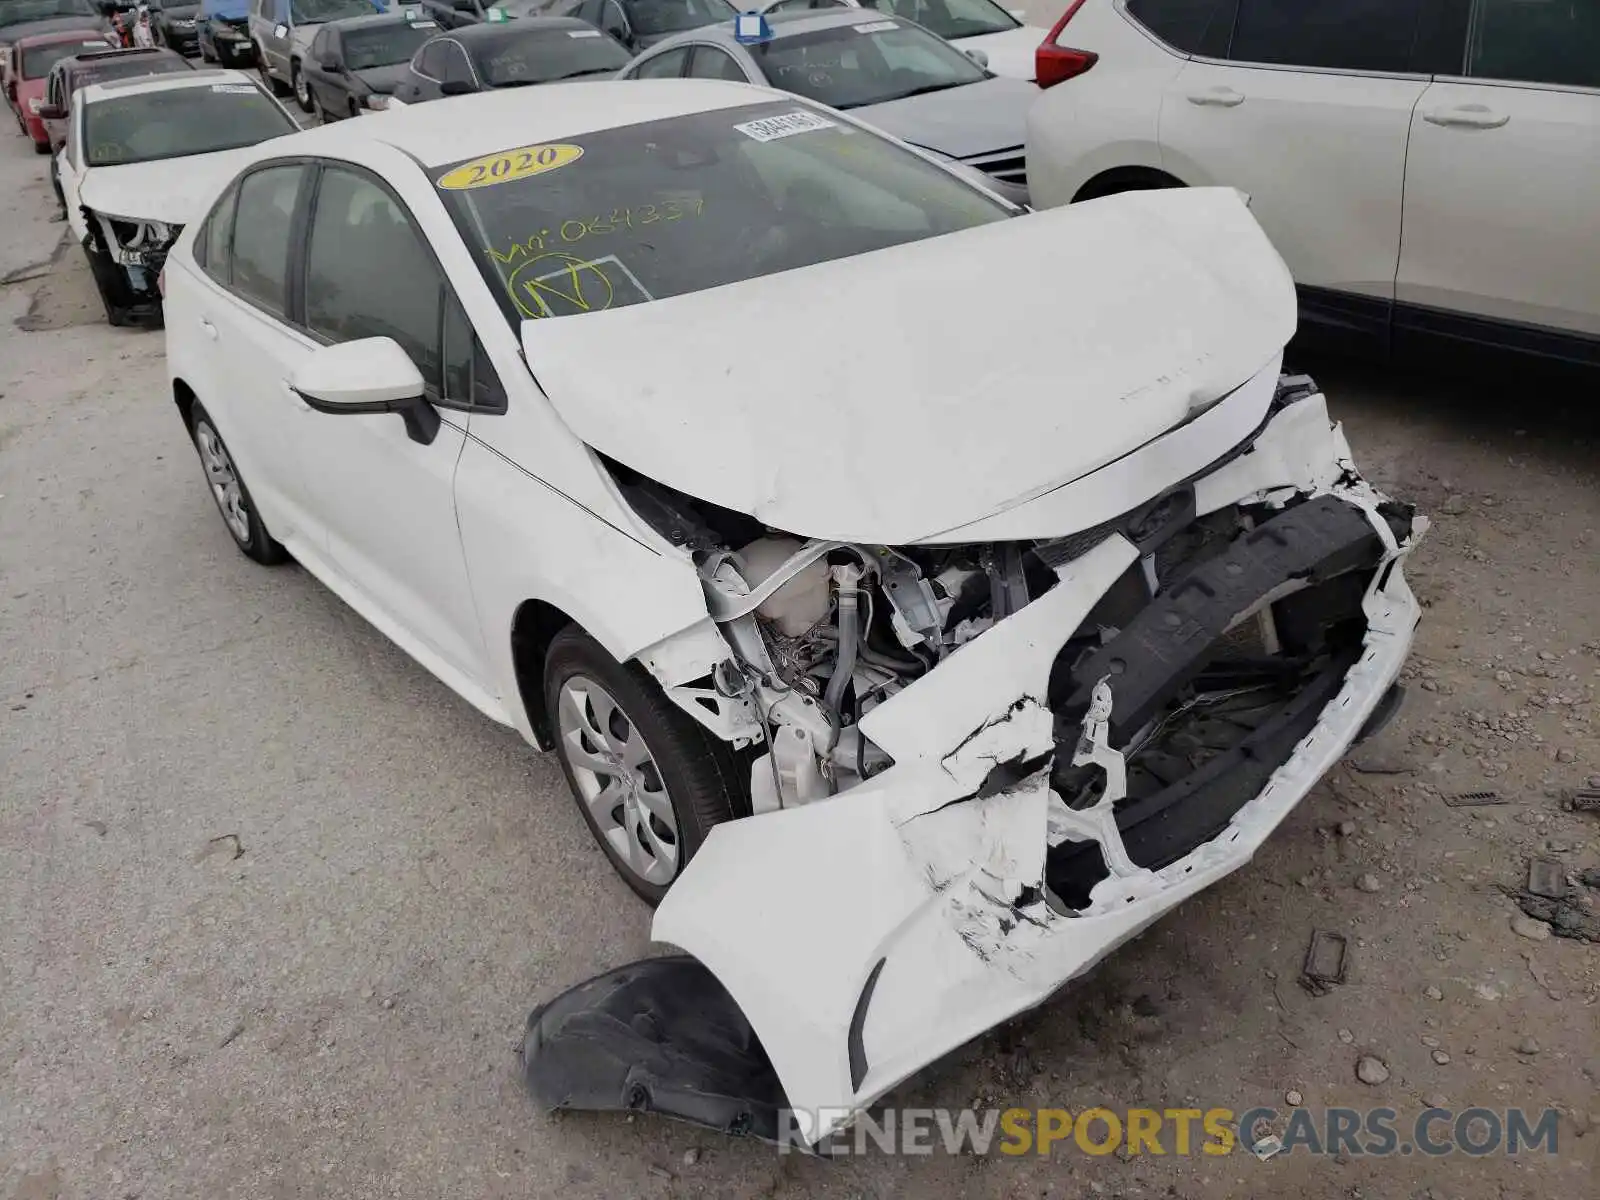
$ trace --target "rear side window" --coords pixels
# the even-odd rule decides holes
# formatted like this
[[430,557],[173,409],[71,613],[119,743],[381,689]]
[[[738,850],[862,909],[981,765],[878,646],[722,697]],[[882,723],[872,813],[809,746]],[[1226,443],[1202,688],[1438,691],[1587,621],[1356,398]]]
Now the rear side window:
[[1171,46],[1186,53],[1214,57],[1225,57],[1239,0],[1128,0],[1128,12],[1152,33]]
[[1471,28],[1467,75],[1478,78],[1600,88],[1600,4],[1592,0],[1477,0]]
[[298,165],[264,168],[245,177],[238,187],[232,246],[231,288],[275,316],[283,316],[287,310],[286,283],[291,229],[304,170]]
[[1408,71],[1423,0],[1320,0],[1316,4],[1301,0],[1241,0],[1229,58],[1237,61],[1334,69],[1398,73]]
[[226,286],[231,282],[231,244],[238,189],[231,188],[217,203],[196,240],[195,256],[207,273],[218,282]]

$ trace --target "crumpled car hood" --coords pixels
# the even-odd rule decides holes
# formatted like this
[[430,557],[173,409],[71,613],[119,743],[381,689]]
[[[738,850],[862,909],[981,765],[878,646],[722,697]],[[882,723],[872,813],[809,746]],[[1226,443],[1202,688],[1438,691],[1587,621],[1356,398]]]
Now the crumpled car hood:
[[80,191],[80,201],[90,209],[111,216],[162,221],[169,224],[186,225],[196,214],[197,203],[211,194],[214,186],[237,171],[251,147],[211,154],[114,166],[96,166],[88,171]]
[[1249,379],[1278,354],[1296,329],[1292,278],[1236,190],[1174,188],[1108,198],[677,297],[617,309],[523,322],[522,337],[530,368],[562,419],[588,445],[662,484],[805,536],[895,545],[918,541],[1018,505],[1135,450]]
[[1027,110],[1041,93],[1036,85],[1016,78],[996,77],[972,84],[853,110],[852,115],[901,139],[958,159],[1021,147],[1025,140]]

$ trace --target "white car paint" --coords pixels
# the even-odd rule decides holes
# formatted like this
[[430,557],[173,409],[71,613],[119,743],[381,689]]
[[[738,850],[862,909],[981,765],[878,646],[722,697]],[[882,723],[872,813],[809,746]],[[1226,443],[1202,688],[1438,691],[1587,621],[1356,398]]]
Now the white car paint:
[[[984,227],[965,236],[904,245],[680,297],[672,305],[637,305],[596,314],[591,319],[525,322],[523,340],[557,411],[580,439],[653,479],[783,528],[814,536],[893,545],[918,541],[995,515],[1126,456],[1256,373],[1293,334],[1293,288],[1284,267],[1235,192],[1211,189],[1186,195],[1158,192]],[[994,344],[1049,345],[1067,330],[1095,330],[1072,350],[1073,370],[1050,384],[1051,405],[1040,406],[1040,362],[1035,355],[995,356]],[[1010,305],[958,302],[970,282],[985,294],[1015,298],[1078,272],[1100,280],[1095,288],[1053,291],[1051,301]],[[980,446],[949,434],[975,416],[975,403],[996,428],[1028,426],[1029,438]],[[853,305],[813,309],[803,338],[772,338],[764,332],[825,294],[850,295]],[[882,473],[881,447],[891,444],[921,471]],[[618,344],[635,350],[598,377],[592,364]],[[673,395],[672,405],[639,404],[639,396]],[[1091,423],[1082,419],[1099,397],[1108,400]],[[706,377],[706,361],[724,367]]]
[[[1040,706],[1054,653],[1139,553],[1120,532],[1102,535],[1055,568],[1059,584],[975,636],[862,717],[857,730],[894,764],[831,798],[757,790],[756,816],[717,826],[657,911],[653,937],[686,948],[715,973],[753,1025],[812,1141],[820,1139],[905,1076],[997,1021],[1037,1003],[1192,893],[1239,867],[1353,740],[1400,670],[1418,613],[1400,567],[1426,522],[1398,543],[1317,394],[1268,410],[1294,317],[1287,275],[1233,191],[1155,193],[996,225],[632,307],[510,327],[420,163],[432,165],[669,115],[731,108],[774,93],[706,79],[549,86],[412,107],[384,121],[336,123],[254,151],[254,159],[311,156],[357,165],[387,181],[428,240],[509,396],[505,413],[451,415],[431,445],[411,441],[393,415],[322,417],[289,386],[328,365],[314,340],[240,302],[195,264],[193,222],[167,261],[168,372],[208,407],[273,534],[317,577],[481,712],[538,740],[519,687],[510,629],[530,599],[563,609],[620,661],[637,660],[677,704],[719,736],[746,746],[760,737],[812,738],[818,718],[764,684],[733,697],[696,686],[713,669],[738,667],[755,610],[781,599],[786,569],[804,570],[840,541],[931,535],[1024,517],[1032,530],[1074,534],[1093,522],[1097,505],[1147,502],[1192,477],[1197,512],[1333,495],[1371,521],[1391,569],[1377,571],[1365,599],[1366,647],[1317,725],[1225,830],[1160,872],[1133,866],[1110,818],[1117,753],[1086,723],[1087,759],[1108,771],[1104,803],[1070,811],[1037,776],[985,799],[972,792],[997,761],[1055,751],[1052,716]],[[703,568],[634,513],[596,450],[664,474],[697,497],[747,505],[812,540],[752,589],[728,560]],[[1015,922],[1008,905],[1039,876],[1050,843],[1097,840],[1112,870],[1081,916]],[[958,293],[975,280],[1000,292],[1014,311],[1051,313],[1046,353],[984,363],[970,322],[997,319]],[[897,465],[875,473],[805,429],[843,413]],[[886,959],[861,1032],[869,1072],[851,1080],[850,1018],[877,960]],[[840,292],[865,298],[889,323],[862,337],[829,315]],[[1058,258],[1092,303],[1062,300]],[[1062,494],[1092,500],[1081,513]]]
[[[984,57],[985,65],[996,75],[1032,82],[1035,77],[1034,52],[1049,30],[1028,23],[1025,12],[1013,9],[1008,11],[1009,16],[1022,23],[1013,29],[946,39],[965,52],[979,51]],[[914,21],[918,20],[917,4],[890,0],[868,3],[858,0],[770,0],[754,9],[769,14],[805,11],[831,7],[880,9]]]
[[1031,201],[1040,208],[1067,204],[1111,172],[1134,168],[1157,171],[1189,186],[1234,185],[1252,197],[1252,210],[1302,287],[1589,335],[1600,334],[1600,271],[1593,269],[1592,197],[1600,183],[1600,89],[1417,74],[1325,69],[1206,59],[1168,46],[1131,16],[1124,0],[1083,0],[1059,36],[1059,44],[1099,54],[1092,69],[1045,90],[1029,114],[1027,152]]

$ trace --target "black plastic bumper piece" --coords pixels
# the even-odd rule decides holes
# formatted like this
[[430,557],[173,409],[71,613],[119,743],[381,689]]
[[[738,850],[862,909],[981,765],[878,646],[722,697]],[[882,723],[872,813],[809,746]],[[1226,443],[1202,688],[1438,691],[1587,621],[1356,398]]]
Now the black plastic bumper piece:
[[739,1006],[708,969],[691,956],[679,955],[638,961],[584,982],[531,1012],[523,1048],[524,1080],[535,1101],[545,1108],[654,1112],[729,1134],[778,1141],[780,1111],[788,1103],[775,1071]]

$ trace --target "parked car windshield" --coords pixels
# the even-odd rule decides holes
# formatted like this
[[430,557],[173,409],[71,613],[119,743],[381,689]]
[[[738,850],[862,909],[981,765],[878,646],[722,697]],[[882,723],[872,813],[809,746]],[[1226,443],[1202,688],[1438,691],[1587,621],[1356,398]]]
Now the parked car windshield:
[[861,0],[864,6],[914,21],[941,37],[959,38],[1009,30],[1020,27],[1020,22],[990,0]]
[[341,33],[345,64],[352,72],[408,62],[420,45],[439,30],[434,23],[405,21],[381,26],[348,29]]
[[101,15],[89,0],[0,0],[0,26],[4,26],[59,17]]
[[695,28],[723,21],[732,21],[739,11],[725,0],[620,0],[635,35],[652,36]]
[[501,152],[436,168],[431,173],[457,226],[512,319],[558,317],[652,301],[975,227],[1012,216],[1014,211],[922,158],[878,136],[788,99],[654,121]]
[[377,9],[367,0],[292,0],[291,13],[295,23],[305,25],[358,16],[372,16]]
[[964,54],[924,30],[886,19],[783,36],[748,47],[770,82],[776,87],[842,109],[876,104],[982,81],[988,74]]
[[20,74],[22,78],[37,79],[46,77],[54,65],[64,58],[71,57],[85,51],[101,51],[111,48],[105,39],[67,42],[59,42],[23,47],[21,54]]
[[628,51],[612,38],[594,29],[518,29],[513,25],[506,25],[501,36],[487,42],[475,41],[473,45],[474,62],[479,75],[490,88],[539,84],[580,77],[615,73],[629,61]]
[[292,119],[252,84],[214,84],[207,87],[184,87],[95,101],[84,112],[84,143],[88,166],[120,165],[209,153],[242,147],[298,131]]

